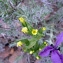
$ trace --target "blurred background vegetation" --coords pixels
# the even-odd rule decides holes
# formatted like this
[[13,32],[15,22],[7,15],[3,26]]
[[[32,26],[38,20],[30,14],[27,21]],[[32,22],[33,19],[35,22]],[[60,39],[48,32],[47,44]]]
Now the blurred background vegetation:
[[[27,22],[28,22],[33,26],[36,28],[38,28],[44,26],[47,28],[46,36],[47,35],[51,36],[51,34],[50,33],[48,34],[47,32],[52,31],[51,30],[52,28],[53,32],[51,32],[51,33],[55,32],[53,33],[58,33],[63,30],[62,26],[63,24],[62,25],[63,19],[63,1],[61,0],[60,1],[58,0],[52,1],[54,0],[0,0],[0,33],[4,33],[10,36],[11,35],[18,36],[16,35],[21,35],[22,37],[21,31],[20,33],[21,28],[20,21],[19,23],[18,18],[23,16],[24,17],[25,17]],[[53,38],[55,38],[54,36]]]

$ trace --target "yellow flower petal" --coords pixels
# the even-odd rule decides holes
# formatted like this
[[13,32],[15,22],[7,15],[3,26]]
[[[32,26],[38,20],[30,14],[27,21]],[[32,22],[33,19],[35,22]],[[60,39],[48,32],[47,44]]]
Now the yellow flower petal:
[[40,51],[43,49],[39,48]]
[[32,29],[32,34],[35,35],[39,32],[38,31],[37,29]]
[[27,27],[23,27],[21,31],[24,33],[27,33],[28,31]]
[[33,54],[34,51],[30,51],[30,54]]
[[44,44],[47,44],[47,42],[44,42]]
[[43,43],[47,46],[48,45],[47,42],[45,42]]
[[48,45],[47,43],[46,46]]
[[36,59],[40,59],[38,55],[36,58]]
[[18,42],[17,43],[17,47],[22,46],[24,44],[20,41]]
[[45,31],[46,29],[46,27],[42,27],[42,30]]
[[22,17],[20,17],[19,20],[21,23],[25,23],[25,19]]

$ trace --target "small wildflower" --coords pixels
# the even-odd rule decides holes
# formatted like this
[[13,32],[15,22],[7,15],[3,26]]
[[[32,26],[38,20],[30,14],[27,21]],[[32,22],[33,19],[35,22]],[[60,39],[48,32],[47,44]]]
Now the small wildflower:
[[43,43],[47,46],[48,45],[47,42],[45,42]]
[[46,46],[48,45],[47,43]]
[[17,43],[17,47],[22,46],[24,44],[20,41],[18,42]]
[[46,27],[42,27],[42,30],[45,31],[46,29]]
[[36,56],[36,59],[39,60],[40,59],[39,56]]
[[42,50],[40,47],[39,50]]
[[32,29],[32,34],[35,35],[39,32],[38,31],[37,29]]
[[33,54],[34,51],[30,51],[30,54]]
[[25,23],[25,19],[22,17],[20,17],[19,20],[21,23]]
[[27,33],[28,31],[27,27],[23,27],[21,31],[24,33]]

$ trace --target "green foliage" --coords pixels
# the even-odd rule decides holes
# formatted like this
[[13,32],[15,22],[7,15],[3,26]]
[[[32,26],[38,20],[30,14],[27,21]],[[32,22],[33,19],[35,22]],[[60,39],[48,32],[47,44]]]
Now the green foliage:
[[[28,22],[32,23],[36,23],[36,24],[40,21],[37,19],[41,19],[39,20],[43,21],[43,18],[52,11],[48,10],[48,7],[45,7],[43,4],[42,8],[39,4],[38,6],[37,4],[34,0],[30,1],[27,2],[29,3],[24,2],[30,6],[26,6],[24,3],[22,6],[22,1],[20,0],[16,1],[18,0],[4,0],[6,1],[1,0],[0,3],[0,15],[3,19],[3,20],[7,22],[9,21],[9,22],[14,20],[12,19],[16,19],[21,16],[22,16],[26,17]],[[45,12],[45,10],[46,10],[46,11]]]

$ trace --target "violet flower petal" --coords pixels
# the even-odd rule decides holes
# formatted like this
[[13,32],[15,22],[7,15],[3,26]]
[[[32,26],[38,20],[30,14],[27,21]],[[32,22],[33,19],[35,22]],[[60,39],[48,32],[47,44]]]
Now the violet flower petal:
[[63,54],[60,55],[60,56],[62,63],[63,63]]
[[61,45],[60,44],[62,41],[63,43],[63,32],[61,33],[56,37],[56,41],[55,46]]
[[58,51],[56,51],[58,55],[59,55],[62,62],[63,63],[63,54],[59,54],[61,53]]
[[50,46],[46,46],[39,54],[39,56],[43,57],[47,57],[50,53],[51,49],[52,50],[54,49]]
[[60,59],[60,54],[55,50],[53,51],[52,51],[51,55],[51,59],[53,63],[63,63],[61,57]]

